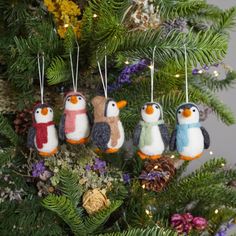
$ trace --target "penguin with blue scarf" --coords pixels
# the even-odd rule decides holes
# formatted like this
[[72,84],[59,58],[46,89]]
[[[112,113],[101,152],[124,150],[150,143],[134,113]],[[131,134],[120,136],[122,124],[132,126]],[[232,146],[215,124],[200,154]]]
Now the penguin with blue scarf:
[[177,122],[176,127],[171,136],[169,147],[170,150],[173,151],[177,150],[180,155],[180,159],[190,161],[201,157],[204,149],[208,149],[210,145],[210,137],[208,133],[205,128],[201,126],[199,122],[200,114],[199,109],[196,104],[192,103],[185,103],[181,105],[177,108],[176,116]]

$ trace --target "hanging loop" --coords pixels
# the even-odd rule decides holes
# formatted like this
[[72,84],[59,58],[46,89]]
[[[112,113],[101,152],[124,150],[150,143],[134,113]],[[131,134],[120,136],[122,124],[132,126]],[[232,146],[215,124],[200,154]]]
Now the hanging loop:
[[184,44],[184,48],[185,64],[185,89],[186,99],[186,103],[190,102],[189,101],[188,82],[188,63],[187,59],[188,61],[187,55],[187,51],[186,44]]
[[[42,103],[43,105],[44,101],[44,76],[45,66],[44,51],[40,57],[40,55],[38,51],[37,57],[38,67],[38,71],[40,86],[41,104]],[[40,58],[41,60],[43,62],[40,62]],[[42,67],[41,65],[42,63]]]
[[108,84],[107,80],[108,82],[107,75],[107,59],[106,50],[106,46],[105,49],[105,63],[104,61],[105,65],[104,64],[105,69],[104,76],[103,76],[100,63],[98,59],[98,57],[96,54],[97,59],[97,63],[100,75],[101,80],[103,87],[105,98],[109,97],[108,96],[108,91],[107,93],[108,88],[107,90],[108,87],[107,82]]
[[155,57],[156,45],[153,49],[153,52],[151,66],[150,65],[151,73],[151,102],[153,102],[154,98],[154,80],[155,64]]
[[74,68],[73,63],[74,65],[73,60],[72,53],[70,50],[70,60],[71,70],[72,80],[74,92],[77,92],[78,84],[78,74],[79,58],[79,54],[80,50],[78,42],[76,40],[77,48],[76,64],[76,70],[74,74]]

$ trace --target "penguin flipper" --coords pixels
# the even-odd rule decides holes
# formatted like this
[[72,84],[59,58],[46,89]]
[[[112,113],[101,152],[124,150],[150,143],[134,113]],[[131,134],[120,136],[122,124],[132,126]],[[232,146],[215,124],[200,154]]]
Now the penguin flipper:
[[169,147],[170,151],[175,151],[177,147],[176,146],[176,140],[177,134],[177,130],[175,129],[172,133],[169,144]]
[[35,148],[34,138],[35,138],[36,133],[36,129],[34,127],[30,127],[29,132],[28,130],[27,143],[27,147],[30,148]]
[[92,127],[94,123],[93,120],[93,118],[90,112],[87,112],[87,114],[90,126]]
[[142,126],[139,124],[137,124],[134,131],[133,138],[133,144],[136,146],[140,145],[139,144],[140,137],[142,129]]
[[107,123],[103,122],[97,122],[99,123],[95,123],[92,130],[91,137],[92,142],[97,146],[100,150],[105,151],[108,149],[108,146],[107,146],[110,139],[111,132],[110,127]]
[[59,136],[60,140],[64,141],[65,139],[65,114],[63,114],[60,120],[59,129]]
[[209,134],[205,128],[203,127],[201,127],[201,129],[204,139],[204,148],[207,149],[209,148],[210,144],[210,138]]
[[159,127],[163,142],[164,142],[165,148],[166,150],[168,146],[170,141],[168,128],[167,127],[165,124],[160,124]]

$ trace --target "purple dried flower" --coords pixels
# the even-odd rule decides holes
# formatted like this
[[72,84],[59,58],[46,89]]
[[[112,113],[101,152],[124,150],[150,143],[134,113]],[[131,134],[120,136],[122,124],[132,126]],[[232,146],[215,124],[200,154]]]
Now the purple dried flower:
[[86,171],[90,171],[91,169],[91,167],[88,163],[85,168]]
[[198,75],[199,70],[195,68],[195,69],[192,70],[192,74],[194,75]]
[[210,67],[208,65],[204,65],[203,68],[205,70],[209,70]]
[[224,236],[228,235],[227,232],[227,231],[233,227],[234,226],[233,221],[232,219],[231,221],[229,221],[226,225],[222,225],[220,228],[220,230],[214,235],[217,236]]
[[130,175],[128,173],[124,173],[123,175],[123,179],[126,184],[129,184],[131,181]]
[[45,164],[44,166],[44,161],[39,161],[41,162],[35,163],[32,165],[32,176],[34,177],[38,177],[42,174],[43,174],[46,169]]
[[95,162],[93,166],[93,170],[97,171],[95,170],[99,171],[100,174],[104,174],[106,172],[105,168],[106,170],[106,162],[99,159],[100,158],[95,158]]
[[156,171],[152,171],[148,173],[145,172],[141,173],[141,174],[139,178],[143,180],[152,181],[157,179],[159,180],[164,177],[168,175],[168,173],[164,172]]

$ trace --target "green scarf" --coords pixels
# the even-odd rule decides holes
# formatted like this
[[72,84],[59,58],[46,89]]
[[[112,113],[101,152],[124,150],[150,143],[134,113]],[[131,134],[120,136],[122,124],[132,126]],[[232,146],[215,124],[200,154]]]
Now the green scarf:
[[164,121],[162,120],[160,120],[156,122],[150,122],[140,121],[140,124],[142,127],[140,138],[139,145],[140,149],[141,148],[145,146],[151,145],[152,141],[152,133],[151,131],[153,126],[158,126],[156,125],[164,124]]

